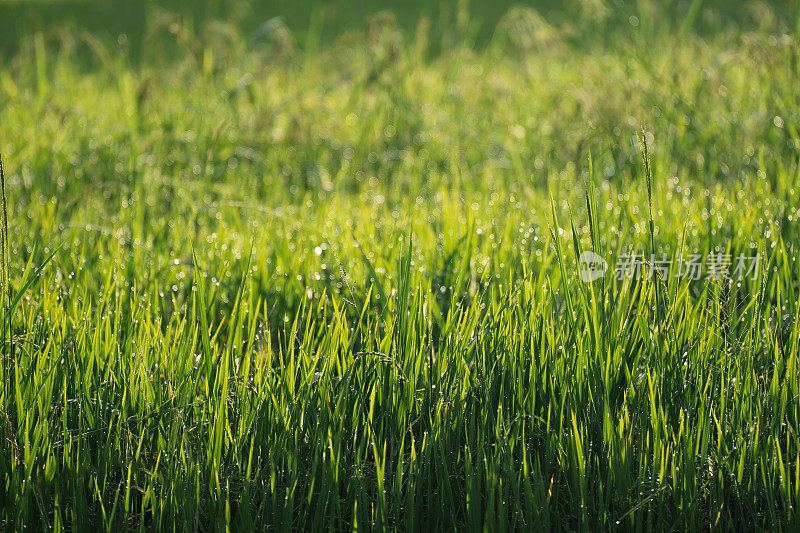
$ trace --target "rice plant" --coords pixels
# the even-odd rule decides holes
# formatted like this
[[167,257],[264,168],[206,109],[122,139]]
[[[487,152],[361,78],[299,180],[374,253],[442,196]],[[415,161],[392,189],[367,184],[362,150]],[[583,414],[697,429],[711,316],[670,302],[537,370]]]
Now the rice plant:
[[10,530],[632,530],[797,530],[800,498],[798,240],[800,161],[797,11],[791,6],[740,3],[568,2],[556,10],[540,3],[501,9],[475,2],[446,2],[435,12],[414,2],[379,12],[342,2],[352,16],[322,5],[277,8],[230,2],[145,2],[120,16],[97,3],[0,2],[0,29],[0,133],[2,202],[2,357],[0,361],[0,526]]

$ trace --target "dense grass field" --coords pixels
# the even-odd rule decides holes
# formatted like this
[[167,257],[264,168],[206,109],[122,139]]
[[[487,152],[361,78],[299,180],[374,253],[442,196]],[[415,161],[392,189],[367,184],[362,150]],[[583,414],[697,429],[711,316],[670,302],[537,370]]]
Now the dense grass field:
[[[131,3],[117,10],[96,1],[0,1],[0,151],[4,168],[0,422],[0,526],[9,530],[555,530],[798,530],[800,526],[800,269],[800,27],[796,3],[572,0],[560,6],[446,1],[440,5],[351,2],[287,6],[216,1]],[[592,283],[584,278],[588,250],[607,263]]]

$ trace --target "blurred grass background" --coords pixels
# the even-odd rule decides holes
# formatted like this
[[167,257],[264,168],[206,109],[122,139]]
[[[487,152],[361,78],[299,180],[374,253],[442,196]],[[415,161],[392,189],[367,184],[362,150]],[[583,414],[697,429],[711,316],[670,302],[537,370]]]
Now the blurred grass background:
[[133,58],[140,59],[149,23],[158,13],[169,12],[179,17],[183,24],[199,29],[212,20],[229,22],[242,32],[250,35],[269,19],[280,17],[299,42],[317,41],[317,46],[329,45],[347,31],[362,29],[369,19],[381,11],[392,12],[402,30],[413,33],[423,19],[429,21],[432,34],[442,36],[442,41],[432,43],[431,51],[435,52],[445,46],[461,16],[468,12],[469,26],[466,37],[478,47],[487,45],[493,38],[497,24],[512,7],[522,6],[534,8],[549,24],[571,28],[570,41],[576,44],[609,41],[621,35],[629,36],[637,32],[636,20],[632,25],[631,18],[652,15],[652,29],[669,31],[688,23],[697,34],[707,37],[730,31],[741,33],[777,23],[783,31],[794,32],[798,27],[797,1],[755,2],[751,0],[670,0],[660,1],[614,0],[516,1],[512,0],[482,1],[447,0],[436,2],[420,0],[338,0],[327,2],[303,0],[297,2],[201,0],[143,0],[138,2],[71,0],[1,0],[0,5],[0,49],[7,58],[34,32],[56,33],[66,27],[73,27],[104,39],[115,40],[122,34],[126,34]]

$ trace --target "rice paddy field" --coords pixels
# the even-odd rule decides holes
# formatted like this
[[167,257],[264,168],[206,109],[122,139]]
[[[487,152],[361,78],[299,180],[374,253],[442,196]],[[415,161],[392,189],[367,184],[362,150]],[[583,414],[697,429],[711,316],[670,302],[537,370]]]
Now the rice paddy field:
[[0,0],[0,151],[3,165],[0,396],[0,528],[19,531],[236,530],[530,530],[575,531],[792,530],[800,529],[800,270],[800,19],[797,2],[577,0],[520,4],[457,0],[399,3],[340,0],[326,4],[206,0],[121,3],[86,0]]

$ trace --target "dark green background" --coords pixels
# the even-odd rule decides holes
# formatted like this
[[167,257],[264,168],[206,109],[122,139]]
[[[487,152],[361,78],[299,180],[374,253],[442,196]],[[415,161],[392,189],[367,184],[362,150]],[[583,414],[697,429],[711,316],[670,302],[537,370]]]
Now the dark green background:
[[[306,32],[316,19],[323,46],[346,31],[363,28],[367,20],[376,13],[385,10],[393,12],[399,27],[412,33],[422,17],[430,18],[432,31],[442,33],[454,25],[458,0],[445,0],[437,3],[424,0],[337,0],[328,2],[308,1],[153,0],[114,2],[79,0],[0,0],[0,49],[6,59],[21,46],[26,36],[38,31],[53,32],[64,25],[89,32],[98,37],[112,39],[123,32],[128,36],[132,57],[136,59],[138,47],[155,10],[166,10],[178,14],[184,22],[198,28],[210,20],[223,20],[232,23],[245,32],[250,32],[272,17],[281,16],[299,43],[304,42]],[[467,3],[470,16],[469,38],[478,47],[490,40],[498,20],[514,5],[531,5],[553,25],[573,20],[579,0],[559,2],[498,0],[493,2],[472,0]],[[704,0],[693,24],[693,30],[708,38],[735,25],[738,29],[756,29],[761,23],[756,2],[736,0]],[[632,31],[628,18],[640,12],[645,4],[631,0],[605,0],[611,14],[603,26],[585,29],[601,38]],[[692,7],[692,0],[668,0],[649,4],[657,6],[658,15],[654,25],[678,27]],[[765,2],[771,6],[790,32],[797,27],[796,0]],[[586,34],[572,36],[575,42],[586,41]],[[432,49],[435,54],[437,42]]]

